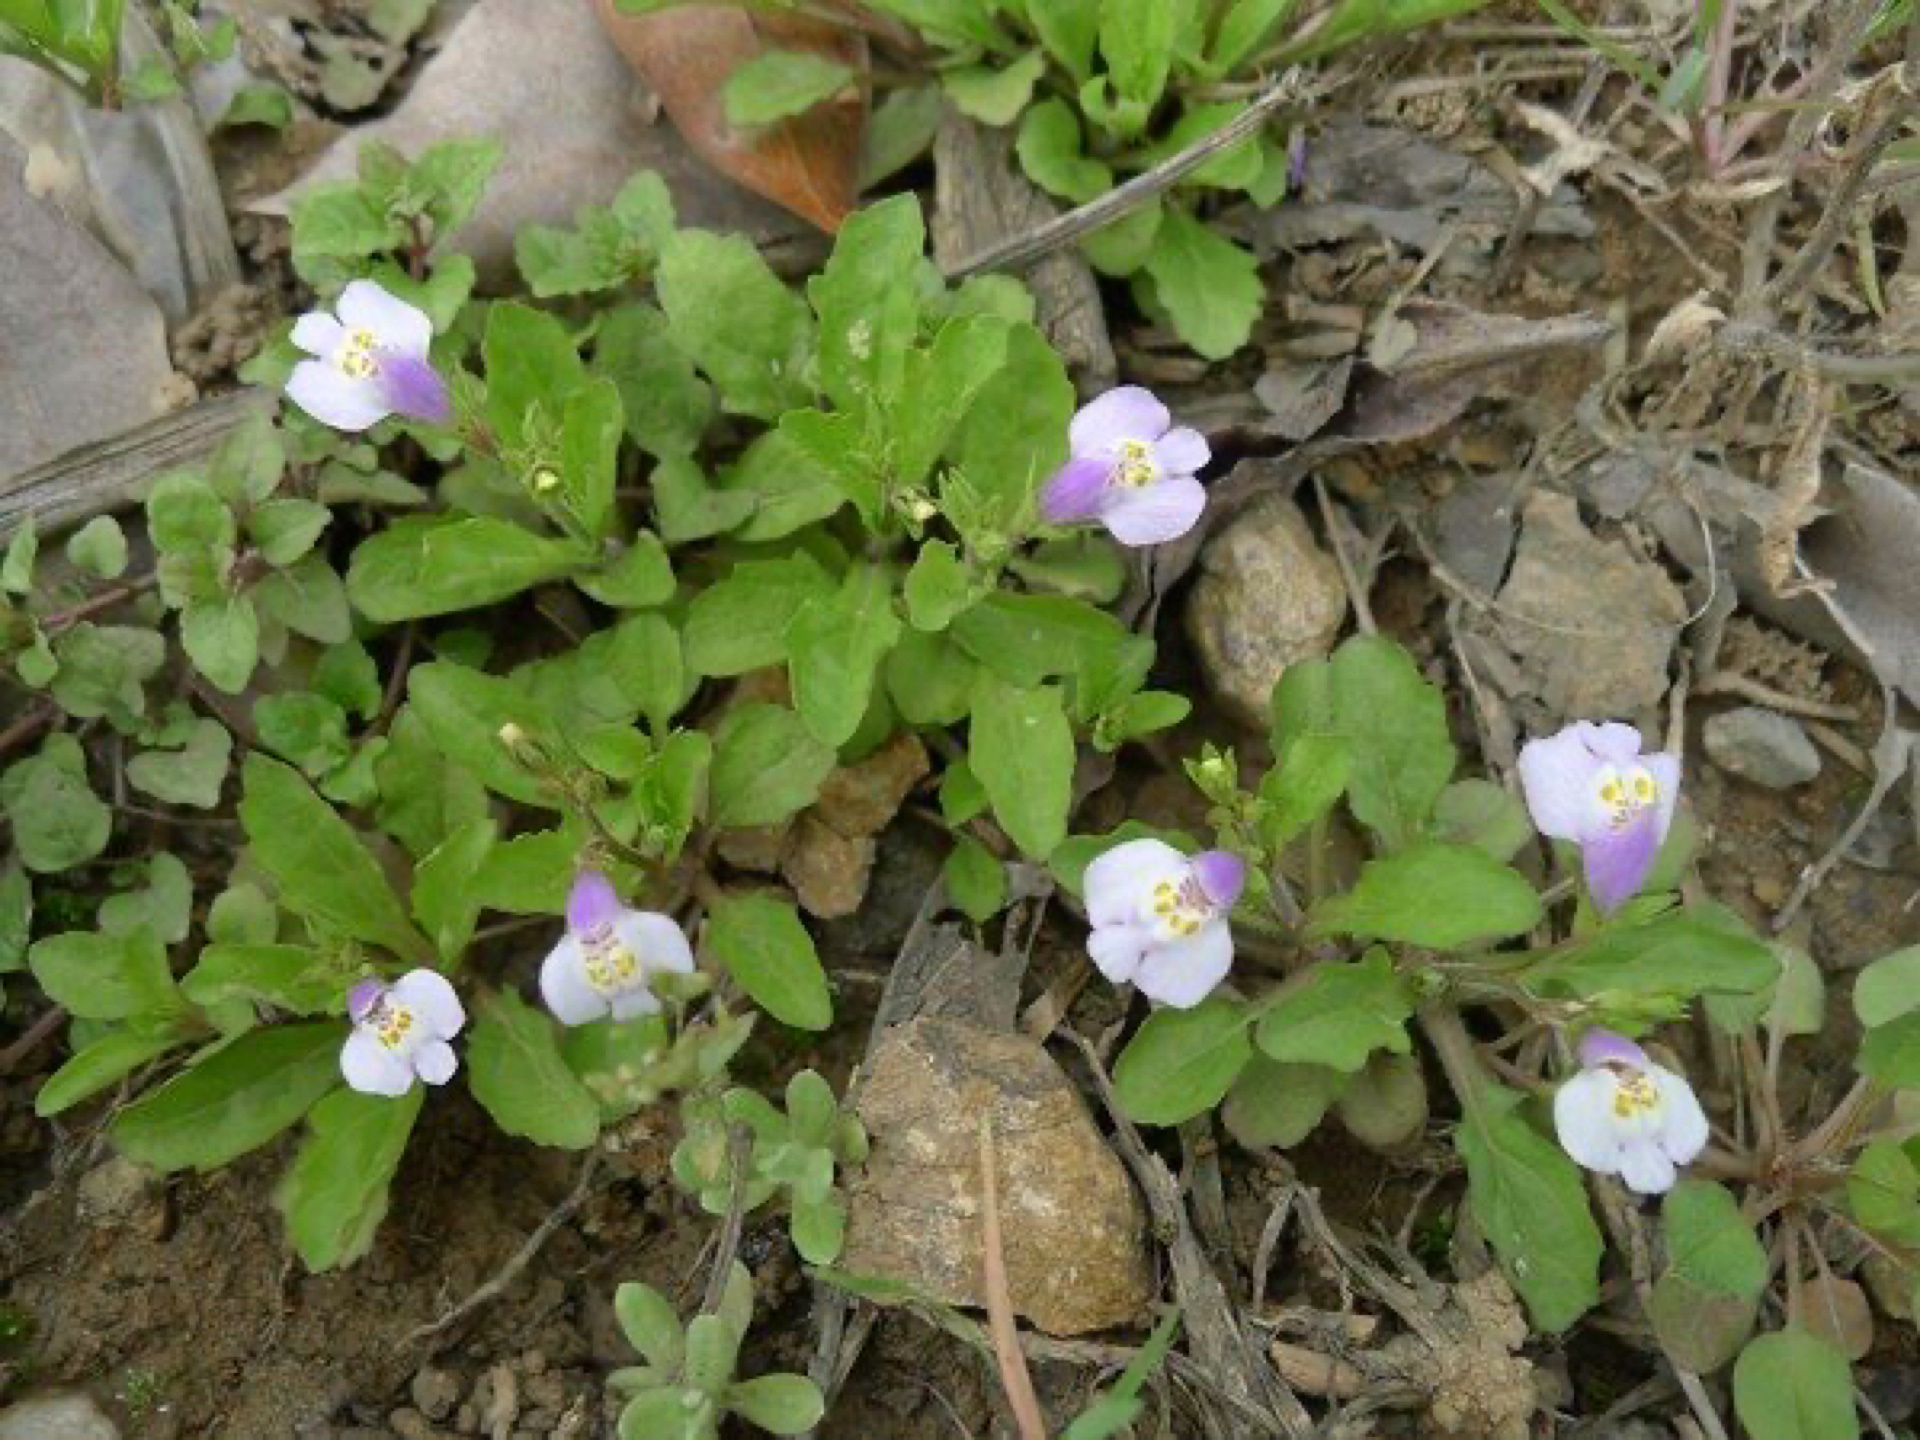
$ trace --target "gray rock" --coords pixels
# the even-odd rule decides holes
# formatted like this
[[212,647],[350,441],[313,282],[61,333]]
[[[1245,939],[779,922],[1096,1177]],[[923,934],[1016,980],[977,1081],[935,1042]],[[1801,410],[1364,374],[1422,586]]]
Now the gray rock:
[[90,1397],[76,1394],[31,1397],[0,1410],[0,1440],[119,1440],[120,1430]]
[[580,206],[605,203],[638,170],[656,170],[672,192],[681,225],[743,232],[758,243],[789,239],[801,231],[800,222],[727,181],[695,157],[671,126],[654,120],[633,102],[639,85],[597,22],[592,6],[577,0],[476,0],[391,114],[348,131],[292,186],[249,207],[259,212],[282,215],[313,186],[353,176],[360,147],[377,140],[411,158],[438,141],[493,136],[503,144],[503,157],[474,215],[448,243],[473,257],[484,279],[512,275],[514,235],[529,224],[568,225]]
[[118,1155],[91,1169],[79,1182],[77,1196],[79,1216],[87,1222],[101,1228],[131,1228],[156,1235],[165,1229],[166,1191],[164,1178],[154,1169]]
[[1667,689],[1669,661],[1675,637],[1688,612],[1682,595],[1663,570],[1622,540],[1602,540],[1585,526],[1571,497],[1539,491],[1526,500],[1520,541],[1497,607],[1477,620],[1475,629],[1498,639],[1517,665],[1519,692],[1512,697],[1537,730],[1550,729],[1567,720],[1637,716],[1656,706]]
[[29,189],[23,153],[0,133],[0,356],[7,356],[5,381],[0,383],[0,481],[79,446],[130,429],[161,414],[176,383],[168,357],[161,313],[131,274],[94,237]]
[[1324,656],[1331,648],[1347,613],[1347,598],[1337,566],[1317,545],[1299,510],[1289,499],[1274,497],[1253,504],[1207,542],[1199,561],[1200,573],[1185,609],[1186,626],[1208,685],[1230,718],[1254,730],[1266,730],[1271,692],[1289,664]]
[[843,1264],[850,1271],[899,1277],[924,1295],[953,1305],[983,1305],[981,1116],[992,1116],[1004,1257],[1011,1306],[1047,1333],[1066,1336],[1136,1322],[1154,1294],[1143,1206],[1122,1165],[1101,1137],[1073,1084],[1040,1046],[1022,1035],[997,1033],[960,1020],[924,1017],[886,1031],[871,1060],[856,1110],[872,1141],[869,1160],[850,1181],[850,1213]]
[[410,1395],[416,1408],[430,1421],[441,1421],[451,1414],[461,1397],[464,1387],[461,1377],[453,1372],[433,1366],[424,1366],[411,1377]]
[[1770,710],[1757,707],[1743,707],[1712,716],[1704,726],[1703,739],[1708,755],[1721,769],[1768,789],[1785,790],[1815,779],[1822,768],[1821,756],[1798,721]]

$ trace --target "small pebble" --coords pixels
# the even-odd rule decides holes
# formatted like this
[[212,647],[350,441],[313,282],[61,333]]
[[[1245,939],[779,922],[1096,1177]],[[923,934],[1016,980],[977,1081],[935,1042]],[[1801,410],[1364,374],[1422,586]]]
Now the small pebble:
[[1760,707],[1743,707],[1712,716],[1704,725],[1703,738],[1707,754],[1721,769],[1765,788],[1783,790],[1810,782],[1821,772],[1821,756],[1797,720]]
[[436,1422],[444,1420],[454,1409],[459,1400],[462,1387],[460,1377],[450,1371],[426,1365],[414,1374],[409,1391],[414,1404],[427,1418]]

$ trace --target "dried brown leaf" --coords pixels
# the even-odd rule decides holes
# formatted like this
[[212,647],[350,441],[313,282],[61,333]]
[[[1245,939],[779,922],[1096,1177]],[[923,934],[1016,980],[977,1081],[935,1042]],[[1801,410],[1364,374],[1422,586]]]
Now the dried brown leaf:
[[739,66],[773,50],[802,50],[845,64],[864,75],[868,61],[866,41],[861,36],[808,16],[759,12],[723,5],[683,5],[649,15],[622,14],[615,0],[595,0],[601,22],[630,66],[652,87],[671,120],[692,149],[721,173],[832,234],[855,206],[867,106],[865,86],[856,95],[826,102],[785,121],[748,131],[731,126],[721,98],[726,80]]

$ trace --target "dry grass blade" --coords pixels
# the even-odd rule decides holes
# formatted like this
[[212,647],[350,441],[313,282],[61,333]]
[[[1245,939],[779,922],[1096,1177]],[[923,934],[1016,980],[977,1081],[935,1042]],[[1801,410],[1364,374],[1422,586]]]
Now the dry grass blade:
[[982,1116],[980,1124],[980,1156],[982,1191],[982,1233],[984,1257],[984,1286],[993,1345],[1005,1392],[1023,1440],[1046,1440],[1044,1420],[1021,1347],[1011,1302],[1005,1268],[997,1190],[998,1179],[991,1113]]

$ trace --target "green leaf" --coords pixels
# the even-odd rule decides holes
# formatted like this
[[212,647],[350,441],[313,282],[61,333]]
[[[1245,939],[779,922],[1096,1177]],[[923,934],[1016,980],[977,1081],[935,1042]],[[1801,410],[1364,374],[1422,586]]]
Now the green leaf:
[[[846,500],[847,475],[826,466],[782,428],[757,436],[735,462],[720,474],[717,483],[730,498],[744,496],[752,502],[746,521],[735,531],[739,540],[756,543],[780,540],[837,511]],[[794,416],[819,412],[797,411]]]
[[410,922],[380,868],[347,823],[290,766],[255,753],[243,763],[243,793],[239,811],[254,858],[275,879],[286,906],[408,960],[430,963],[433,949]]
[[115,579],[126,570],[128,559],[127,542],[119,524],[111,515],[98,515],[71,536],[66,545],[66,555],[70,562],[100,579]]
[[1289,1149],[1303,1141],[1317,1126],[1352,1077],[1323,1065],[1281,1063],[1256,1052],[1235,1080],[1222,1105],[1221,1118],[1229,1133],[1241,1144],[1253,1149],[1270,1148]]
[[819,343],[816,369],[820,387],[844,410],[857,414],[874,405],[889,410],[902,394],[905,359],[917,336],[926,235],[918,200],[910,193],[894,196],[854,213],[840,230],[828,265],[807,286],[808,299],[819,321]]
[[1847,1179],[1847,1202],[1854,1219],[1863,1227],[1907,1247],[1920,1245],[1920,1170],[1902,1146],[1892,1141],[1877,1141],[1865,1146],[1855,1158]]
[[296,265],[315,258],[357,259],[400,248],[406,239],[403,223],[375,204],[353,180],[315,185],[292,203],[292,254]]
[[314,552],[287,569],[272,572],[262,580],[253,593],[259,612],[294,632],[327,646],[345,644],[352,636],[352,618],[345,585],[325,557]]
[[642,531],[599,573],[576,576],[576,582],[583,591],[601,603],[616,608],[644,609],[662,605],[672,598],[675,588],[673,570],[660,540],[649,532]]
[[479,913],[486,903],[486,896],[476,883],[497,839],[497,827],[491,817],[483,817],[458,828],[420,862],[415,871],[411,899],[414,914],[433,942],[443,968],[450,968],[471,941]]
[[528,804],[557,808],[557,800],[536,775],[518,761],[500,735],[505,726],[515,725],[530,745],[549,753],[557,746],[556,725],[544,707],[522,684],[448,661],[435,661],[413,668],[407,678],[412,710],[443,757],[466,771],[495,793]]
[[228,730],[217,721],[200,716],[193,721],[182,747],[176,750],[149,750],[133,757],[127,764],[127,778],[136,788],[168,803],[211,809],[219,804],[222,786],[230,765],[232,742]]
[[1224,77],[1238,69],[1271,34],[1283,18],[1292,11],[1297,0],[1230,0],[1229,6],[1219,21],[1207,57],[1208,73],[1215,78]]
[[114,936],[131,936],[147,930],[165,946],[185,941],[191,925],[193,882],[183,862],[170,852],[151,855],[146,867],[148,880],[146,886],[127,889],[103,899],[98,910],[98,928]]
[[32,885],[18,860],[11,857],[0,865],[0,975],[24,967],[33,918],[33,896]]
[[1258,1045],[1271,1058],[1281,1062],[1318,1064],[1349,1074],[1361,1069],[1375,1049],[1407,1054],[1412,1046],[1404,1023],[1413,1011],[1413,997],[1383,950],[1375,948],[1358,961],[1347,963],[1323,961],[1269,1003],[1258,1029]]
[[808,1265],[827,1264],[838,1258],[844,1244],[847,1215],[845,1204],[829,1189],[823,1199],[805,1199],[796,1194],[790,1203],[789,1230],[794,1247]]
[[1256,257],[1181,209],[1168,208],[1155,234],[1153,247],[1144,262],[1144,272],[1153,282],[1153,296],[1164,309],[1178,336],[1204,359],[1223,360],[1246,344],[1266,298]]
[[249,511],[246,523],[247,532],[265,560],[275,567],[288,567],[311,550],[332,518],[330,510],[318,502],[295,498],[269,499]]
[[297,1122],[319,1098],[339,1084],[338,1054],[348,1030],[343,1022],[330,1021],[254,1029],[228,1042],[119,1113],[110,1127],[110,1139],[127,1156],[165,1171],[189,1168],[210,1171],[264,1144]]
[[1475,847],[1497,861],[1508,862],[1535,833],[1524,803],[1501,786],[1484,779],[1470,778],[1452,782],[1439,796],[1434,815],[1435,830],[1440,839]]
[[721,100],[728,124],[747,128],[768,125],[803,113],[856,85],[859,79],[852,67],[813,53],[801,51],[768,50],[737,66],[722,85]]
[[882,666],[886,691],[900,717],[911,726],[945,726],[955,724],[967,715],[977,669],[972,659],[947,637],[907,628]]
[[1010,684],[1030,689],[1057,675],[1080,676],[1094,671],[1135,638],[1114,616],[1085,602],[1058,595],[1016,594],[1002,591],[992,594],[954,619],[949,629],[954,639],[969,655]]
[[424,1086],[416,1086],[403,1096],[390,1098],[341,1089],[321,1100],[308,1115],[309,1132],[291,1166],[275,1190],[275,1203],[285,1219],[290,1241],[309,1271],[316,1272],[349,1265],[366,1253],[388,1208],[390,1188],[424,1098]]
[[666,316],[654,306],[634,304],[608,311],[601,319],[593,357],[593,371],[613,380],[619,390],[628,434],[644,451],[663,459],[689,456],[697,447],[716,409],[711,387],[699,377],[690,358],[674,346]]
[[833,583],[818,562],[802,551],[786,558],[739,562],[725,578],[697,593],[689,608],[682,636],[686,663],[696,674],[715,677],[735,675],[785,661],[787,654],[786,631],[793,617],[808,600],[833,595]]
[[1007,889],[1005,867],[984,845],[967,835],[960,835],[943,865],[942,875],[949,897],[960,910],[976,923],[985,923],[1005,905]]
[[1658,1341],[1676,1365],[1702,1375],[1714,1372],[1735,1358],[1752,1333],[1759,1307],[1754,1297],[1729,1295],[1704,1288],[1681,1274],[1668,1271],[1656,1280],[1644,1306]]
[[1902,1089],[1920,1089],[1920,1011],[1911,1011],[1867,1032],[1859,1051],[1857,1067],[1862,1074],[1887,1086]]
[[314,692],[326,696],[343,709],[370,721],[379,713],[383,698],[380,674],[369,652],[356,640],[329,648],[317,661],[309,681]]
[[12,532],[4,556],[0,561],[0,592],[22,595],[30,593],[34,587],[33,573],[38,551],[38,539],[34,519],[30,516]]
[[64,1111],[107,1088],[152,1059],[187,1042],[189,1037],[176,1029],[114,1028],[77,1050],[43,1084],[35,1097],[34,1110],[42,1118],[49,1118]]
[[217,123],[217,128],[263,125],[282,132],[291,126],[295,117],[292,98],[284,86],[272,81],[255,81],[240,86],[234,93]]
[[1863,1027],[1870,1029],[1886,1024],[1920,1007],[1920,946],[1911,946],[1884,955],[1861,970],[1854,983],[1853,1002],[1855,1013]]
[[1490,1083],[1467,1106],[1455,1140],[1468,1172],[1470,1205],[1512,1286],[1525,1302],[1536,1327],[1559,1334],[1595,1304],[1599,1297],[1597,1271],[1604,1244],[1590,1212],[1580,1172],[1562,1150],[1535,1130],[1518,1112],[1524,1097]]
[[600,1132],[599,1104],[565,1062],[558,1045],[554,1021],[542,1011],[531,1008],[509,990],[483,999],[467,1048],[470,1090],[503,1131],[546,1145],[575,1150],[591,1147]]
[[166,661],[165,639],[154,630],[128,626],[105,626],[83,621],[66,630],[53,643],[59,669],[52,685],[52,695],[61,708],[77,718],[107,717],[125,729],[146,711],[144,684],[160,672]]
[[807,600],[793,617],[785,636],[794,706],[810,732],[824,744],[837,747],[851,739],[868,708],[879,667],[900,633],[890,574],[877,565],[860,564],[851,569],[836,594]]
[[299,692],[262,697],[254,706],[254,718],[262,746],[295,764],[309,776],[318,778],[342,764],[351,752],[345,712],[333,701],[315,694]]
[[619,389],[611,380],[592,379],[567,397],[562,414],[560,472],[566,504],[590,538],[602,541],[612,534],[615,519],[614,496],[617,478],[619,445],[625,428]]
[[1108,166],[1083,154],[1080,125],[1073,110],[1059,98],[1048,98],[1026,110],[1016,141],[1016,154],[1027,177],[1044,190],[1076,205],[1089,203],[1113,187],[1113,174]]
[[727,410],[775,422],[785,411],[806,405],[809,397],[803,374],[813,340],[807,306],[778,280],[749,241],[738,235],[722,236],[699,230],[682,230],[665,244],[655,280],[659,303],[668,318],[675,344],[699,366],[714,384]]
[[944,108],[939,89],[930,83],[891,88],[870,111],[864,133],[858,186],[862,193],[874,191],[880,182],[890,178],[927,153],[938,129]]
[[11,824],[14,853],[26,869],[47,874],[64,870],[96,857],[105,847],[112,831],[111,811],[93,793],[87,781],[85,756],[76,738],[61,731],[47,737],[35,754],[14,763],[0,774],[0,805]]
[[47,997],[83,1019],[110,1021],[148,1015],[165,1016],[181,1009],[163,942],[148,929],[126,934],[69,932],[42,939],[32,946],[27,957],[35,978]]
[[684,1353],[684,1331],[677,1314],[670,1302],[657,1290],[645,1284],[629,1282],[618,1285],[614,1298],[615,1316],[627,1341],[659,1371],[670,1373],[679,1369]]
[[803,1030],[826,1030],[832,1022],[832,1006],[826,978],[811,938],[790,905],[759,896],[730,897],[714,905],[710,915],[708,939],[715,955],[749,997],[776,1020]]
[[575,545],[538,536],[509,521],[488,517],[402,517],[362,543],[353,554],[346,579],[347,594],[356,608],[370,619],[389,623],[482,607],[583,568],[587,558]]
[[1544,908],[1527,878],[1476,848],[1424,840],[1403,851],[1367,862],[1352,890],[1315,905],[1310,918],[1312,932],[1392,940],[1448,951],[1524,933],[1540,921]]
[[1845,1357],[1832,1345],[1802,1330],[1791,1329],[1758,1336],[1744,1349],[1735,1365],[1733,1379],[1734,1410],[1753,1440],[1851,1440],[1861,1433],[1854,1407],[1852,1374]]
[[1115,1090],[1122,1110],[1136,1123],[1172,1126],[1212,1108],[1221,1101],[1254,1053],[1247,1032],[1253,1013],[1241,1002],[1215,996],[1190,1009],[1156,1008],[1128,1043],[1114,1067]]
[[1452,773],[1455,757],[1447,725],[1445,701],[1439,690],[1422,678],[1404,649],[1382,636],[1355,636],[1343,644],[1328,661],[1290,665],[1275,690],[1274,749],[1283,754],[1296,737],[1309,733],[1343,736],[1352,748],[1347,794],[1353,813],[1391,849],[1403,848],[1423,831]]
[[942,72],[940,79],[947,95],[962,113],[988,126],[1000,127],[1012,124],[1029,102],[1035,87],[1045,70],[1045,54],[1035,49],[1027,52],[1003,68],[997,70],[985,65],[964,66]]
[[1089,77],[1100,26],[1101,0],[1042,0],[1026,6],[1028,19],[1045,48],[1070,74],[1076,82],[1083,82]]
[[652,488],[661,539],[672,546],[733,531],[755,513],[756,496],[746,491],[724,490],[710,484],[697,462],[676,456],[662,460],[652,473]]
[[208,944],[200,953],[196,966],[181,980],[181,991],[195,1004],[207,1009],[238,1001],[270,1005],[299,1015],[323,1014],[339,1008],[346,987],[338,973],[322,953],[304,945],[250,942]]
[[1328,813],[1345,789],[1351,762],[1351,750],[1344,736],[1305,734],[1288,744],[1280,762],[1263,776],[1258,790],[1260,838],[1276,853]]
[[1180,28],[1191,7],[1191,0],[1102,0],[1098,46],[1115,86],[1123,98],[1146,108],[1156,104],[1165,89]]
[[1744,924],[1730,911],[1702,906],[1683,911],[1669,911],[1639,924],[1615,923],[1602,928],[1583,944],[1539,960],[1524,973],[1528,987],[1543,996],[1589,999],[1608,994],[1648,997],[1674,996],[1689,999],[1698,994],[1748,994],[1768,986],[1779,973],[1779,964],[1769,946],[1747,933]]
[[1730,1191],[1707,1180],[1683,1179],[1667,1194],[1661,1206],[1669,1268],[1701,1288],[1726,1295],[1755,1300],[1765,1290],[1769,1273],[1767,1255]]
[[238,594],[219,601],[193,603],[183,610],[180,621],[181,644],[197,669],[217,688],[228,694],[237,694],[245,689],[259,660],[259,622],[252,600]]
[[796,713],[781,705],[757,703],[730,707],[717,730],[709,782],[710,817],[714,825],[725,828],[742,828],[775,824],[811,804],[837,761],[834,749],[814,737]]
[[781,1373],[758,1377],[729,1386],[723,1398],[724,1406],[749,1423],[778,1436],[800,1435],[814,1428],[825,1414],[825,1398],[811,1379],[798,1374]]
[[1066,837],[1076,754],[1060,688],[1018,689],[982,672],[974,687],[967,756],[970,766],[986,790],[997,821],[1024,854],[1043,861]]
[[207,479],[214,490],[229,506],[246,507],[265,501],[276,489],[287,465],[286,452],[281,435],[268,411],[256,410],[240,423],[216,448],[208,464]]

